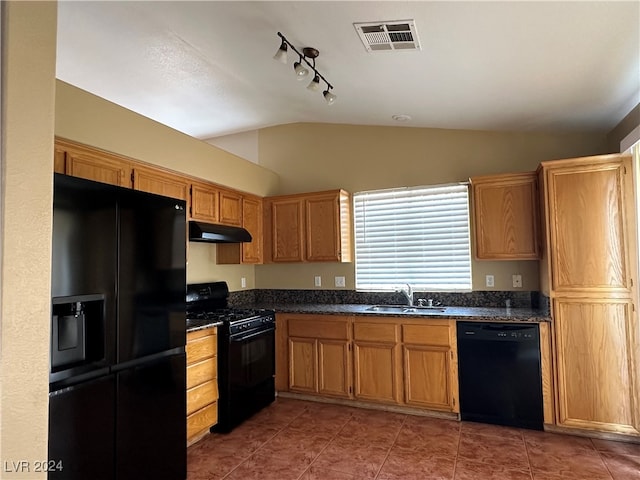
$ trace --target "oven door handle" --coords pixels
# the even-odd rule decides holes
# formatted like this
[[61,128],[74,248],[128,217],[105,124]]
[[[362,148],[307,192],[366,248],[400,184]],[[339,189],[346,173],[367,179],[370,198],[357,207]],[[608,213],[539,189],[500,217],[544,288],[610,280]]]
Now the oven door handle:
[[265,333],[275,332],[275,328],[270,328],[266,329],[260,330],[259,331],[247,336],[245,336],[242,334],[235,334],[231,336],[230,337],[230,341],[233,342],[239,342],[243,341],[262,335],[267,334]]

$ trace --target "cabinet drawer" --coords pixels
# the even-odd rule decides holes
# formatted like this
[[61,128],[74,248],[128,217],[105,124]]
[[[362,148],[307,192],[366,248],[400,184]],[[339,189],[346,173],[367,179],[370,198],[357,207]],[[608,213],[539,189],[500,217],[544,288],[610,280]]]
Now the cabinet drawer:
[[450,327],[447,325],[402,325],[403,338],[403,342],[406,343],[422,345],[445,346],[450,346]]
[[[186,355],[187,363],[188,365],[206,358],[215,356],[217,353],[217,336],[212,332],[203,336],[195,337],[190,337],[191,333],[187,335]],[[191,332],[194,334],[198,334],[202,332],[208,332],[208,329],[203,331]]]
[[340,339],[345,340],[349,338],[349,326],[348,322],[310,319],[289,319],[288,324],[288,330],[289,336],[294,337],[318,338],[331,339]]
[[204,430],[209,428],[217,423],[218,415],[218,406],[217,402],[215,402],[195,412],[187,417],[187,438],[190,438]]
[[186,383],[188,389],[217,378],[217,356],[215,357],[206,359],[188,366],[187,371]]
[[188,415],[217,400],[218,398],[218,390],[217,381],[212,380],[187,390],[187,413]]
[[356,322],[354,325],[354,339],[357,341],[386,342],[397,343],[397,329],[395,324],[386,324],[374,323]]

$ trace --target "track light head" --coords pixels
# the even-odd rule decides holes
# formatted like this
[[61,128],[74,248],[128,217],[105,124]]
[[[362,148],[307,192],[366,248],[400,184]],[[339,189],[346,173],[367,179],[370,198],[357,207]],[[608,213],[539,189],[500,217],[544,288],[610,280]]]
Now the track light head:
[[310,83],[308,84],[307,89],[313,92],[316,92],[320,90],[320,78],[318,74],[316,73]]
[[286,64],[288,60],[287,55],[287,44],[283,40],[280,46],[276,52],[273,58],[278,61],[284,64]]
[[329,90],[329,88],[328,88],[323,92],[323,96],[328,105],[332,105],[335,101],[337,97],[336,95],[331,93]]
[[302,56],[300,60],[300,61],[294,63],[294,69],[297,79],[300,80],[304,79],[308,74],[309,73],[308,69],[303,66],[302,65]]

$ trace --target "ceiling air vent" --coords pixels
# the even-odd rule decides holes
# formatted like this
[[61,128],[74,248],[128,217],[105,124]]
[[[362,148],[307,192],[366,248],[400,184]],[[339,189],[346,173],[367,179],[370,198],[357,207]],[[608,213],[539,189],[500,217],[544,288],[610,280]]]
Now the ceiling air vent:
[[357,32],[365,47],[368,52],[381,51],[406,50],[421,50],[414,20],[402,20],[400,21],[368,22],[369,23],[354,23]]

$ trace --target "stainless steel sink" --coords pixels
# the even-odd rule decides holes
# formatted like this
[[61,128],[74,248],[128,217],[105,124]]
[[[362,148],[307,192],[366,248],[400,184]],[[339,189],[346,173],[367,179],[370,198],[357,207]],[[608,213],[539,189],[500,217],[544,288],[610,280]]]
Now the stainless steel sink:
[[367,308],[366,307],[366,311],[378,312],[383,313],[404,313],[427,314],[431,312],[444,312],[446,309],[446,307],[426,306],[418,306],[396,305],[374,305]]

